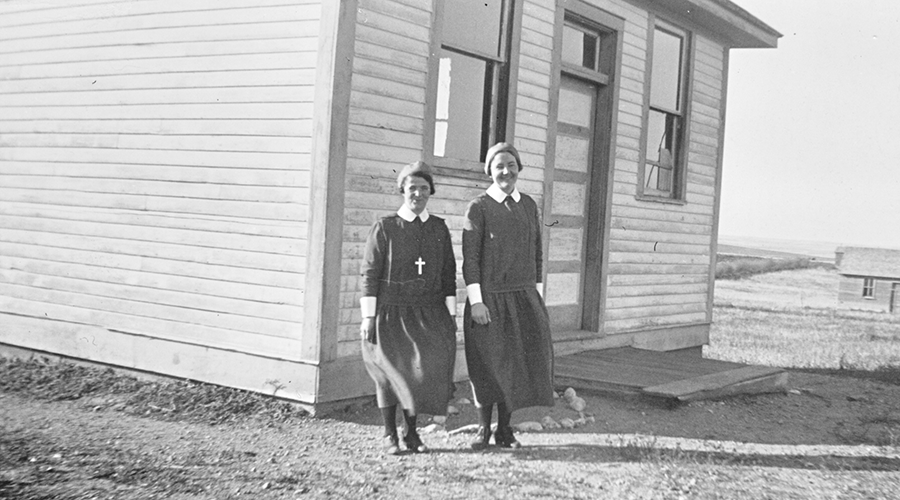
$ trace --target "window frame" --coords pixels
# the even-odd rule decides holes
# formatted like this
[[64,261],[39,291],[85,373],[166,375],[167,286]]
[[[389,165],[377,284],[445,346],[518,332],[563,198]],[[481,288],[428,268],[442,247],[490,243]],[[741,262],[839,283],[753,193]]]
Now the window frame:
[[[694,56],[694,43],[692,30],[663,19],[651,13],[648,20],[647,56],[645,63],[645,75],[641,135],[637,177],[636,198],[645,201],[683,205],[687,204],[686,189],[688,151],[690,142],[691,86],[691,78]],[[682,38],[680,74],[678,80],[680,87],[679,97],[680,111],[651,105],[651,94],[653,75],[653,50],[657,29]],[[673,165],[671,191],[667,192],[646,187],[646,171],[656,164],[647,158],[647,143],[649,139],[649,121],[652,110],[679,117],[679,124],[676,139],[676,152],[673,156]]]
[[[443,43],[445,2],[438,2],[435,12],[434,35],[431,45],[431,57],[429,63],[429,82],[427,91],[424,129],[423,154],[435,168],[436,172],[449,176],[480,179],[484,177],[483,167],[484,155],[490,146],[513,135],[517,72],[514,62],[518,55],[515,43],[511,43],[515,34],[521,31],[521,9],[523,0],[502,0],[499,36],[499,54],[495,55],[471,48],[459,47]],[[491,98],[482,104],[482,141],[478,161],[434,154],[437,114],[440,57],[444,49],[486,63],[486,75],[485,90],[490,79],[490,88],[483,95]]]
[[864,299],[871,300],[875,300],[875,290],[876,282],[875,278],[869,277],[864,277],[863,279],[862,296]]

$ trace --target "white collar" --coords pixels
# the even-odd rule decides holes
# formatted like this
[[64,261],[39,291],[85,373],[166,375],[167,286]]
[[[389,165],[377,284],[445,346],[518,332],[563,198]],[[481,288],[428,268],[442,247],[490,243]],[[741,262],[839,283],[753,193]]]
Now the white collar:
[[[499,203],[503,203],[508,195],[494,182],[485,192],[492,198]],[[517,188],[514,188],[514,191],[510,195],[517,204],[521,200],[521,195]]]
[[[404,204],[397,210],[397,214],[407,222],[412,222],[417,216],[409,207]],[[427,221],[429,217],[430,217],[426,207],[418,216],[422,221],[423,223]]]

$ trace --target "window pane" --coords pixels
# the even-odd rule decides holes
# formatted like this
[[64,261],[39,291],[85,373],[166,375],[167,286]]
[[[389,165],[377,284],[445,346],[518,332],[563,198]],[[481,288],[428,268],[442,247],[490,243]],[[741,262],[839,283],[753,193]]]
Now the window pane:
[[667,155],[671,158],[674,152],[671,150],[672,146],[672,130],[669,130],[669,125],[671,121],[667,119],[668,114],[653,110],[650,110],[648,115],[647,130],[646,159],[655,163],[659,163]]
[[442,41],[445,45],[478,51],[496,56],[500,56],[501,17],[503,5],[503,0],[454,0],[445,2],[443,34]]
[[593,103],[594,95],[592,91],[594,86],[586,86],[580,87],[573,86],[570,88],[564,87],[560,87],[559,94],[559,101],[558,120],[570,124],[589,128],[592,124],[592,112],[594,108]]
[[657,28],[654,33],[652,63],[650,102],[652,106],[656,106],[675,111],[680,111],[680,104],[681,59],[683,39],[680,37],[661,30]]
[[486,63],[480,60],[445,50],[441,54],[439,66],[439,76],[436,113],[434,155],[476,161],[480,161],[482,142],[482,120],[484,111],[486,82]]
[[597,47],[598,37],[584,32],[571,26],[566,25],[563,29],[563,61],[572,64],[593,70],[597,70]]
[[645,186],[652,189],[668,192],[672,190],[675,164],[675,159],[678,155],[676,138],[678,130],[679,116],[650,110],[648,117],[647,128],[648,138],[646,148]]

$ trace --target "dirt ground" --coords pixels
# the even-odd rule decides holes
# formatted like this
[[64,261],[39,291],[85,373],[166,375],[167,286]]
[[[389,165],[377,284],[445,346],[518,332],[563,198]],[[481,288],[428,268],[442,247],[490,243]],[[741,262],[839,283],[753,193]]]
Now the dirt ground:
[[[460,387],[453,403],[461,412],[448,418],[445,429],[422,435],[431,453],[384,458],[378,444],[381,431],[378,412],[372,404],[317,418],[306,416],[294,407],[237,391],[189,383],[139,382],[107,371],[63,370],[38,364],[0,362],[0,498],[35,499],[128,498],[216,499],[237,498],[547,498],[896,498],[900,481],[900,382],[895,374],[810,373],[791,371],[788,393],[737,397],[672,406],[646,400],[585,394],[587,422],[575,428],[518,433],[523,449],[474,452],[467,445],[472,436],[456,430],[476,422],[467,387]],[[771,444],[878,445],[888,455],[859,457],[746,454],[686,451],[671,447],[628,442],[630,434]],[[554,409],[525,409],[514,414],[514,423],[580,417],[560,399]],[[600,436],[622,439],[617,445],[597,444]],[[433,423],[423,415],[420,428]]]

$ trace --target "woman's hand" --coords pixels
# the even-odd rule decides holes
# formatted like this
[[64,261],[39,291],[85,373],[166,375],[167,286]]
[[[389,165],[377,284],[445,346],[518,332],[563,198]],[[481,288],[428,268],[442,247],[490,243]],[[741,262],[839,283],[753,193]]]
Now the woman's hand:
[[364,317],[361,322],[360,331],[361,339],[368,342],[372,344],[377,344],[376,338],[375,317]]
[[477,324],[482,325],[487,325],[490,321],[490,315],[489,311],[487,307],[484,303],[478,303],[471,306],[471,315]]

